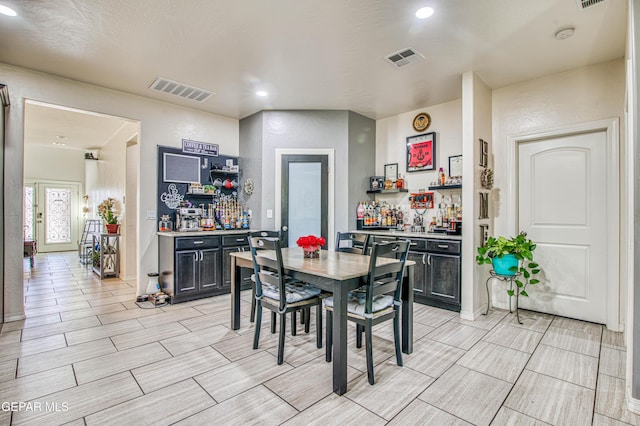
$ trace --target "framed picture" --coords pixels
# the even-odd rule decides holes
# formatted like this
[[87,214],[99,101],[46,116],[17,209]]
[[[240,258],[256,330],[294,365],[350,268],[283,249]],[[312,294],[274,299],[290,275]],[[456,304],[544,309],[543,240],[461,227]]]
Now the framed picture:
[[435,132],[434,132],[407,137],[407,172],[414,172],[431,170],[435,170],[436,154],[436,137]]
[[371,176],[370,179],[370,190],[372,191],[376,191],[384,189],[384,182],[385,178],[381,176]]
[[398,178],[398,163],[393,163],[389,164],[385,164],[384,171],[385,176],[384,177],[385,181],[387,180],[396,181]]
[[484,139],[480,139],[480,160],[479,165],[482,167],[487,168],[488,164],[488,142],[483,140]]
[[449,159],[449,177],[457,177],[462,176],[462,155],[457,155],[459,156],[450,156]]

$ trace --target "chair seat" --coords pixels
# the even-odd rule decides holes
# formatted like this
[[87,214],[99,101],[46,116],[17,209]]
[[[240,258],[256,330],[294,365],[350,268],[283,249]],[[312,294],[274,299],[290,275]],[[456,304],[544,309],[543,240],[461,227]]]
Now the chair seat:
[[[286,300],[287,304],[298,302],[309,299],[316,298],[322,292],[319,288],[307,283],[298,282],[294,284],[286,284]],[[280,300],[280,293],[277,287],[263,283],[262,288],[263,296],[278,301]]]
[[[364,317],[365,311],[365,298],[361,297],[362,293],[355,293],[349,292],[347,295],[347,311],[349,314],[353,314],[360,317]],[[388,295],[376,295],[372,301],[372,314],[376,314],[393,306],[394,300],[392,296]],[[333,309],[333,296],[323,299],[323,305],[328,309]]]

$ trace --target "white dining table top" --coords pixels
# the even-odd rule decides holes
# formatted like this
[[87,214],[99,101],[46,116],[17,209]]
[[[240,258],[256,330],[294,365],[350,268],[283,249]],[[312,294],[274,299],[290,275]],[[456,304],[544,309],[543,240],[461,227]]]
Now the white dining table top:
[[[320,250],[320,258],[305,258],[302,249],[297,247],[282,248],[282,258],[285,269],[307,273],[334,280],[342,281],[365,276],[368,272],[369,268],[370,256],[348,253]],[[244,252],[234,252],[229,254],[235,257],[252,261],[251,252],[246,251]],[[378,264],[385,264],[397,262],[397,259],[378,257]],[[260,255],[274,258],[274,252],[265,250],[260,253]],[[407,266],[416,264],[414,261],[407,260],[405,264]]]

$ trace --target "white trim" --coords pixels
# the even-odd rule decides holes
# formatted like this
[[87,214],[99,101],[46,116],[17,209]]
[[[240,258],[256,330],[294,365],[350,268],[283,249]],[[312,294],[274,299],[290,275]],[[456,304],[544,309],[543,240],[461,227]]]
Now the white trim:
[[465,311],[460,310],[460,318],[464,320],[473,321],[474,321],[482,316],[486,310],[486,304],[482,304],[484,305],[480,307],[476,310],[470,315]]
[[619,217],[619,178],[618,174],[619,164],[619,118],[611,118],[550,129],[536,133],[525,133],[508,136],[507,153],[507,176],[508,176],[506,208],[507,225],[509,233],[514,235],[518,233],[518,195],[517,191],[518,173],[517,166],[518,144],[541,139],[602,131],[606,131],[606,185],[605,202],[607,219],[606,230],[606,272],[607,282],[614,284],[607,287],[606,315],[606,327],[613,331],[621,331],[621,325],[619,320],[620,300],[619,249],[619,232],[620,228]]
[[13,315],[7,316],[6,315],[4,319],[5,323],[9,323],[10,322],[24,320],[26,319],[26,315],[24,314],[15,314]]
[[627,393],[626,391],[627,399],[627,408],[634,413],[638,415],[640,415],[640,400],[635,398],[631,397],[630,392],[630,387],[627,387]]
[[282,164],[282,156],[287,155],[326,155],[328,159],[328,235],[325,237],[327,241],[326,247],[334,247],[335,225],[334,226],[335,183],[335,149],[286,149],[284,148],[275,150],[275,209],[275,219],[276,229],[281,229],[281,193],[280,189],[282,184],[281,170]]

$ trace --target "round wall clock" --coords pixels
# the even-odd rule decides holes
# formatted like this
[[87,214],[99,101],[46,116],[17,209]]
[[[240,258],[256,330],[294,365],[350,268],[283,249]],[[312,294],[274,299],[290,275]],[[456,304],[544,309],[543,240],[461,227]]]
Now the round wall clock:
[[431,122],[431,118],[429,114],[424,112],[419,114],[414,118],[413,123],[413,127],[416,131],[421,132],[425,130],[430,126]]

